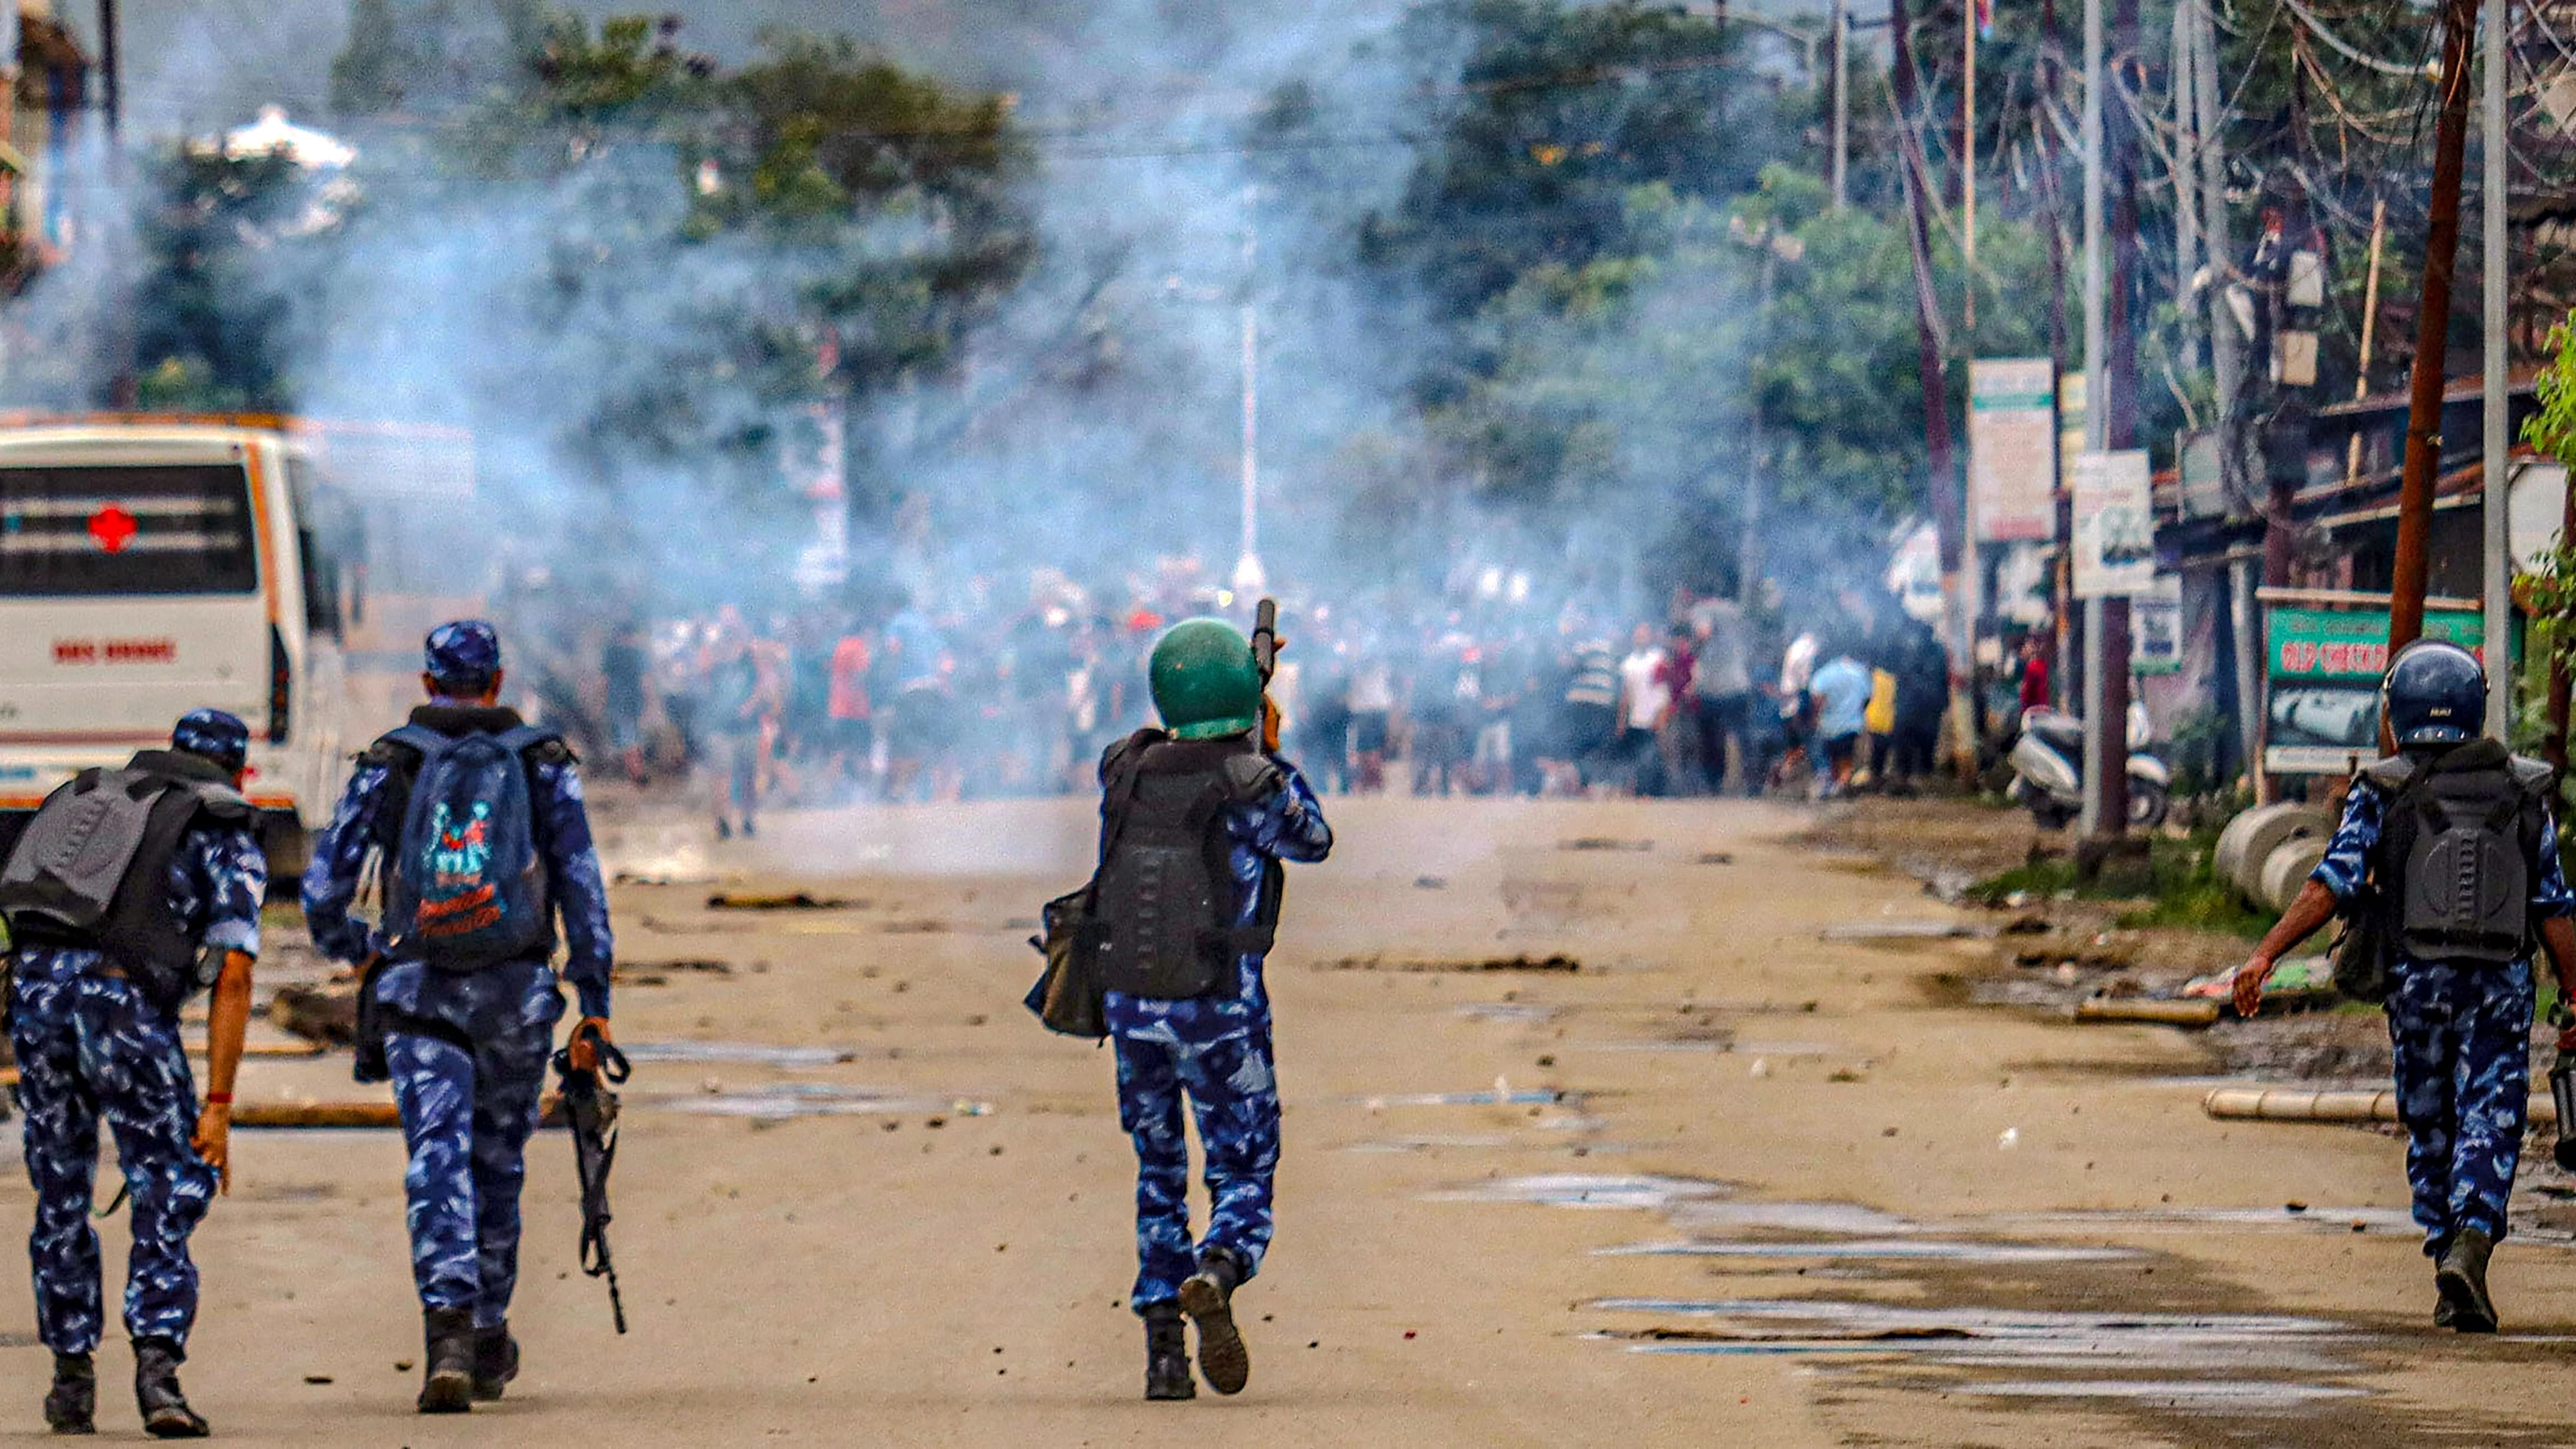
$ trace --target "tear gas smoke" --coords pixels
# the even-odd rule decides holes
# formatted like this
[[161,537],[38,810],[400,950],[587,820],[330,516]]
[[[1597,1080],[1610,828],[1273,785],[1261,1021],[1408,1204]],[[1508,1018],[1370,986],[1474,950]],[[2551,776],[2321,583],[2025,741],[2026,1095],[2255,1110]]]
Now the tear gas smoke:
[[[871,262],[935,256],[947,240],[938,214],[889,209],[853,244],[810,246],[753,231],[690,234],[691,187],[749,185],[748,178],[705,175],[653,135],[606,131],[538,175],[496,180],[457,160],[465,117],[345,130],[361,150],[346,214],[327,238],[253,237],[244,271],[215,280],[275,309],[279,370],[299,414],[462,425],[475,436],[480,494],[466,535],[506,565],[544,568],[602,606],[681,612],[728,599],[784,603],[794,578],[823,595],[832,504],[807,497],[837,425],[849,491],[853,576],[1012,610],[1038,567],[1098,585],[1148,573],[1157,555],[1193,554],[1220,580],[1237,551],[1245,311],[1256,329],[1262,555],[1314,600],[1437,592],[1497,571],[1538,573],[1537,605],[1588,590],[1596,607],[1648,611],[1658,586],[1715,577],[1740,546],[1737,494],[1748,448],[1740,329],[1709,328],[1719,350],[1683,358],[1645,354],[1613,331],[1526,330],[1516,347],[1579,348],[1603,385],[1595,422],[1608,443],[1584,492],[1552,504],[1485,510],[1423,430],[1409,386],[1454,338],[1436,329],[1406,276],[1359,259],[1364,220],[1394,206],[1455,102],[1466,38],[1438,13],[1360,2],[1246,10],[1111,0],[1052,34],[1003,25],[990,67],[1014,80],[1028,155],[1012,190],[1035,235],[1034,264],[991,315],[967,330],[952,364],[852,398],[838,422],[770,386],[739,340],[813,347],[798,310],[812,288]],[[19,302],[6,394],[17,405],[81,404],[104,394],[115,299],[131,293],[145,166],[114,182],[93,135],[61,178],[88,241]],[[162,60],[149,83],[171,94],[214,92],[223,53],[211,45]],[[1700,282],[1640,302],[1725,317],[1747,301]],[[1807,512],[1774,527],[1813,529],[1847,554],[1844,520]]]

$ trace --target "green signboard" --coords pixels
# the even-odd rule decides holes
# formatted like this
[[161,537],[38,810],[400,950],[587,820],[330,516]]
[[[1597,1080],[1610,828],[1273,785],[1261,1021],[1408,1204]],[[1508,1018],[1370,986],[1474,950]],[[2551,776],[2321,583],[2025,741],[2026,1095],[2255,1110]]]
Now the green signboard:
[[[2375,685],[2387,669],[2388,616],[2382,612],[2343,611],[2310,607],[2272,606],[2267,611],[2266,629],[2271,677],[2277,680],[2364,680]],[[2423,623],[2424,636],[2452,641],[2478,653],[2483,643],[2483,618],[2474,611],[2427,610]]]
[[[2379,686],[2387,665],[2388,614],[2383,610],[2353,610],[2277,605],[2266,607],[2266,694],[2265,769],[2282,774],[2338,773],[2378,753]],[[2424,620],[2425,637],[2447,639],[2482,655],[2483,619],[2476,611],[2427,610]]]

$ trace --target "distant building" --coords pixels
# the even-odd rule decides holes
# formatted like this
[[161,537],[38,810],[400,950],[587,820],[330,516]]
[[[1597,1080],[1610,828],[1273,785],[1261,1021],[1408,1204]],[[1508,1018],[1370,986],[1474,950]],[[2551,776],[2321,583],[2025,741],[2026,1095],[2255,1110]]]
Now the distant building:
[[0,284],[13,291],[35,267],[51,262],[72,244],[72,230],[60,196],[46,184],[46,178],[60,172],[65,151],[75,138],[88,93],[90,59],[69,30],[55,18],[53,0],[0,0],[0,57],[7,57],[13,104],[0,112]]

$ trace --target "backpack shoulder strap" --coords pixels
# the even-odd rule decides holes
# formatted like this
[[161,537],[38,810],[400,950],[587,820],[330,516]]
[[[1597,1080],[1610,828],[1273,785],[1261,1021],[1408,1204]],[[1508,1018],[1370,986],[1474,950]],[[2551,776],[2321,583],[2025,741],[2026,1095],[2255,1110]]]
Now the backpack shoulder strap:
[[2555,781],[2557,771],[2544,761],[2516,755],[2509,759],[2508,766],[2517,788],[2527,795],[2546,796]]
[[385,763],[402,763],[402,752],[407,752],[412,761],[442,752],[455,742],[454,738],[420,724],[407,724],[381,736],[369,753],[370,757],[382,757]]
[[259,811],[237,790],[225,785],[208,783],[191,783],[183,787],[195,797],[199,813],[227,823],[238,823],[255,819]]
[[1284,774],[1274,762],[1257,750],[1248,750],[1242,753],[1228,757],[1225,763],[1227,778],[1235,799],[1248,803],[1256,803],[1264,800],[1284,786]]
[[536,752],[547,746],[554,746],[566,757],[571,753],[564,745],[560,733],[542,726],[522,724],[500,732],[496,737],[503,747],[512,753],[533,757]]

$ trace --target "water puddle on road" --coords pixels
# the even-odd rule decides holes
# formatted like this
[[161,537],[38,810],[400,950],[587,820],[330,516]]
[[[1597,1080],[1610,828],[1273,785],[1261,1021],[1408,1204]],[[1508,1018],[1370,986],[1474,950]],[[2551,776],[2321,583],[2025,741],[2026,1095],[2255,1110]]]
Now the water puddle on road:
[[1373,1112],[1393,1108],[1448,1106],[1539,1106],[1580,1102],[1580,1094],[1551,1089],[1503,1089],[1482,1091],[1375,1095],[1351,1099]]
[[1448,1150],[1488,1150],[1505,1149],[1517,1145],[1512,1138],[1500,1135],[1430,1134],[1369,1140],[1346,1145],[1342,1150],[1361,1154],[1404,1154]]
[[2294,1410],[2321,1400],[2365,1398],[2367,1391],[2356,1387],[2299,1383],[2196,1380],[2040,1380],[1970,1384],[1965,1391],[1981,1395],[2032,1398],[2121,1400],[2154,1407],[2205,1411]]
[[990,1116],[991,1104],[965,1099],[900,1092],[881,1088],[802,1082],[766,1085],[750,1089],[638,1097],[636,1104],[650,1109],[687,1114],[769,1120],[814,1116]]
[[1690,1202],[1667,1216],[1670,1223],[1681,1231],[1699,1235],[1761,1231],[1823,1235],[1842,1235],[1856,1238],[1897,1236],[1922,1230],[1911,1220],[1855,1204],[1834,1202],[1731,1201],[1727,1202]]
[[[2319,1401],[2364,1398],[2366,1390],[2325,1380],[2361,1370],[2348,1351],[2364,1337],[2331,1320],[2283,1315],[2059,1312],[1973,1307],[1928,1308],[1855,1301],[1613,1298],[1584,1305],[1593,1311],[1668,1320],[1652,1328],[1607,1330],[1591,1336],[1642,1354],[1694,1356],[1789,1355],[1873,1355],[1940,1374],[1936,1380],[1902,1379],[1896,1385],[2003,1398],[2114,1401],[2134,1407],[2204,1414],[2278,1412]],[[2017,1375],[1996,1380],[1977,1376],[1995,1369]]]
[[1917,1260],[1992,1265],[2073,1264],[2132,1260],[2142,1255],[2128,1249],[1987,1242],[1951,1239],[1848,1239],[1840,1240],[1727,1241],[1683,1240],[1612,1246],[1594,1250],[1601,1256],[1697,1257],[1843,1260]]
[[709,1041],[671,1041],[622,1044],[625,1054],[634,1062],[748,1064],[788,1067],[809,1067],[849,1063],[859,1059],[858,1048],[829,1046],[795,1046],[747,1042]]
[[1516,1203],[1572,1208],[1658,1210],[1727,1194],[1733,1190],[1728,1185],[1704,1179],[1647,1174],[1535,1174],[1482,1182],[1430,1194],[1429,1200]]
[[1516,1002],[1492,1002],[1488,1003],[1471,1003],[1455,1008],[1455,1014],[1469,1020],[1521,1023],[1539,1023],[1549,1021],[1564,1013],[1562,1007]]
[[2179,1233],[2218,1227],[2237,1229],[2272,1229],[2348,1234],[2363,1233],[2414,1236],[2420,1233],[2407,1210],[2397,1208],[2284,1206],[2275,1208],[2217,1208],[2171,1207],[2132,1210],[2112,1209],[1999,1214],[1986,1220],[2001,1224],[2090,1230],[2105,1227],[2159,1233]]

